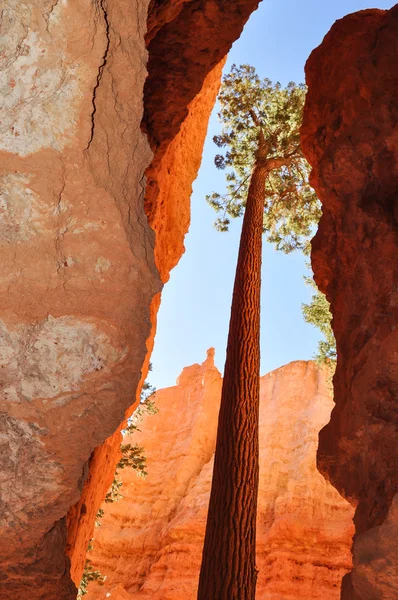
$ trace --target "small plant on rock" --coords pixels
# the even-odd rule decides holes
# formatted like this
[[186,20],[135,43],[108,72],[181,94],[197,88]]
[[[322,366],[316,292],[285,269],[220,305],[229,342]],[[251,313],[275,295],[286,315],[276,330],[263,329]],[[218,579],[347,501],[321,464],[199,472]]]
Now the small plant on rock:
[[146,464],[146,457],[144,453],[144,448],[135,443],[134,445],[128,444],[121,444],[121,450],[122,456],[120,460],[117,465],[117,469],[123,469],[127,467],[131,468],[135,470],[137,475],[143,478],[147,477]]
[[121,493],[120,494],[120,489],[122,486],[122,481],[121,481],[117,479],[118,471],[116,471],[115,474],[114,478],[110,487],[105,497],[105,503],[111,503],[116,502],[122,499],[123,497]]
[[337,356],[336,343],[331,324],[332,315],[330,311],[330,305],[325,295],[318,288],[312,277],[304,277],[306,282],[314,291],[310,303],[301,305],[305,321],[314,325],[322,332],[324,339],[318,342],[318,350],[314,356],[317,363],[322,365],[326,364],[334,369],[336,364]]
[[91,561],[88,558],[85,563],[83,574],[78,591],[77,600],[79,600],[88,593],[88,586],[90,582],[95,581],[101,585],[103,585],[106,579],[99,570],[94,569]]
[[96,515],[95,526],[96,527],[100,527],[101,525],[101,520],[104,515],[104,510],[101,508],[100,507]]
[[[116,502],[124,498],[119,489],[122,487],[122,482],[118,477],[120,470],[128,467],[133,469],[139,477],[145,478],[148,474],[146,470],[146,458],[144,448],[137,444],[121,443],[121,458],[117,464],[114,479],[110,488],[105,498],[106,503]],[[155,415],[158,411],[154,403],[156,388],[146,381],[143,385],[139,405],[132,415],[128,420],[128,425],[122,432],[124,437],[140,430],[138,426],[144,415]],[[151,372],[152,366],[150,363],[149,369]]]

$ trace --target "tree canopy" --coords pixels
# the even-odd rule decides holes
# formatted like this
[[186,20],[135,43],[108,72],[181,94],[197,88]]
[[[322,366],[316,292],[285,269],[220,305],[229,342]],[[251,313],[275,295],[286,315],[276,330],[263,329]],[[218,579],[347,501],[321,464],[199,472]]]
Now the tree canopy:
[[[302,154],[299,136],[306,91],[305,85],[291,82],[284,88],[278,82],[274,84],[267,78],[261,79],[251,65],[232,66],[230,72],[224,76],[218,100],[220,105],[219,118],[222,125],[221,135],[214,136],[213,141],[223,151],[215,156],[215,166],[226,171],[226,192],[222,194],[214,192],[205,198],[220,215],[215,224],[220,231],[228,230],[230,219],[241,216],[245,208],[249,183],[258,152],[259,135],[263,136],[266,147],[266,157],[270,170],[264,189],[264,205],[263,230],[267,240],[286,253],[299,249],[308,255],[310,251],[309,239],[321,216],[321,206],[316,194],[309,184],[309,166]],[[305,277],[306,283],[315,289],[309,304],[303,304],[302,308],[305,321],[319,328],[325,338],[319,342],[315,359],[320,362],[333,363],[336,359],[335,341],[331,325],[331,315],[326,297],[317,287],[312,277]]]
[[269,169],[264,191],[264,231],[267,240],[275,245],[278,250],[288,252],[305,246],[305,241],[320,218],[320,203],[308,182],[309,166],[301,152],[299,134],[306,89],[304,85],[291,82],[284,88],[278,83],[274,84],[267,78],[261,79],[251,65],[232,66],[230,72],[225,75],[218,99],[220,104],[219,118],[222,124],[222,132],[212,139],[223,152],[215,156],[215,163],[218,169],[226,169],[227,191],[223,194],[215,192],[205,198],[220,215],[215,226],[222,231],[227,231],[230,220],[243,214],[252,170],[258,156],[259,137],[263,139],[266,150],[264,159]]

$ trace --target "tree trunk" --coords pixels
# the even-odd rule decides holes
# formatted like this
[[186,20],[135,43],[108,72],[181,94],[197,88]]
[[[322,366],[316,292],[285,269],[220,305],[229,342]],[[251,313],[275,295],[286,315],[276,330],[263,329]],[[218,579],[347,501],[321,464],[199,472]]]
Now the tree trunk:
[[219,417],[214,467],[211,493],[199,583],[198,600],[254,600],[257,575],[255,563],[258,480],[258,434],[260,355],[260,297],[263,217],[265,186],[268,171],[263,161],[258,159],[251,178],[242,229],[232,302],[228,341]]

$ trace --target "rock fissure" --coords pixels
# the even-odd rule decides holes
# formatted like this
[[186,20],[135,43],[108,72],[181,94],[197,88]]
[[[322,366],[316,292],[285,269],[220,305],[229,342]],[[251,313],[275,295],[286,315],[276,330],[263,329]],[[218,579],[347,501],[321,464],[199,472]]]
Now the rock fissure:
[[50,6],[48,10],[43,13],[44,17],[46,21],[46,31],[49,32],[50,19],[53,12],[57,7],[60,0],[55,0]]
[[57,229],[54,241],[57,261],[56,268],[57,275],[60,271],[60,270],[66,266],[68,266],[62,248],[62,239],[65,234],[68,230],[67,224],[65,228],[61,226],[62,214],[68,206],[63,205],[62,200],[66,185],[66,168],[63,162],[62,164],[61,187],[57,199],[57,203],[54,212],[56,216],[57,222]]
[[99,64],[96,83],[93,89],[92,96],[91,128],[89,140],[86,147],[87,151],[90,147],[94,136],[95,120],[95,115],[97,110],[96,101],[97,92],[102,78],[103,72],[107,64],[108,56],[111,42],[110,33],[110,26],[108,13],[105,7],[108,0],[95,0],[96,4],[103,16],[103,20],[105,25],[104,29],[106,38],[106,44],[100,65]]

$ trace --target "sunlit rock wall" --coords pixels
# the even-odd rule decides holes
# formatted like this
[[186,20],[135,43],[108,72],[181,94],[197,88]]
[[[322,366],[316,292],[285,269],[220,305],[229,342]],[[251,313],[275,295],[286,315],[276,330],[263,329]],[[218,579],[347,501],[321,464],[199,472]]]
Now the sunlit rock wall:
[[[117,503],[103,505],[105,512],[101,527],[95,529],[94,550],[86,555],[107,578],[103,587],[93,582],[89,587],[88,600],[103,600],[109,597],[115,600],[195,600],[210,488],[222,379],[213,362],[213,352],[209,351],[206,362],[183,369],[176,386],[156,392],[158,414],[146,417],[140,428],[128,441],[145,447],[149,474],[145,480],[138,478],[132,470],[126,469],[121,472],[123,499]],[[310,362],[294,362],[261,378],[260,437],[260,474],[257,565],[259,572],[257,599],[262,600],[324,599],[337,600],[340,594],[341,579],[351,565],[352,508],[316,470],[316,455],[318,432],[328,419],[332,405],[326,374]]]
[[341,493],[358,505],[355,516],[356,536],[353,548],[354,570],[345,580],[343,598],[347,600],[391,600],[398,597],[398,413],[397,409],[398,387],[398,138],[397,133],[398,111],[398,5],[389,11],[367,10],[346,17],[335,24],[320,46],[312,53],[306,68],[308,91],[302,136],[304,150],[313,168],[312,182],[323,203],[323,214],[313,246],[312,260],[316,281],[331,303],[333,327],[337,342],[338,362],[334,383],[336,405],[329,425],[321,432],[318,459],[319,467]]
[[[183,240],[189,225],[191,186],[198,170],[210,112],[214,104],[220,81],[222,64],[209,73],[202,90],[189,108],[189,113],[177,136],[170,145],[159,165],[157,179],[160,185],[155,208],[149,220],[157,235],[157,242],[155,248],[155,260],[162,279],[166,281],[170,270],[184,251]],[[106,443],[95,451],[90,462],[90,475],[78,504],[68,512],[68,531],[67,550],[72,562],[71,569],[72,577],[76,584],[80,581],[85,560],[85,552],[94,527],[94,517],[111,483],[118,458],[121,439],[118,430]],[[160,301],[160,293],[152,299],[150,313],[153,326],[147,345],[148,350],[152,350],[153,338],[155,333],[156,315]],[[144,365],[143,372],[147,371],[147,365]],[[146,362],[150,359],[148,354]]]

